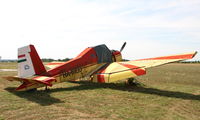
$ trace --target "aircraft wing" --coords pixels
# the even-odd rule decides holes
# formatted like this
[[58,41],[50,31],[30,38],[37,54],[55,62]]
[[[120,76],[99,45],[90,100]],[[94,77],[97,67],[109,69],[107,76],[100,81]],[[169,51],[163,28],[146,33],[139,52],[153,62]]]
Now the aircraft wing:
[[191,52],[193,53],[189,53],[174,55],[167,56],[152,58],[142,59],[138,60],[128,61],[129,64],[133,64],[139,66],[144,66],[144,68],[148,68],[157,66],[165,64],[170,63],[181,61],[189,59],[191,59],[198,53],[196,52]]
[[113,82],[119,80],[125,79],[142,75],[146,74],[146,68],[154,67],[157,66],[169,63],[180,61],[193,58],[197,53],[198,52],[194,52],[190,53],[175,55],[167,56],[152,58],[137,60],[130,61],[124,62],[116,62],[112,63],[102,70],[97,73],[97,78],[99,82]]

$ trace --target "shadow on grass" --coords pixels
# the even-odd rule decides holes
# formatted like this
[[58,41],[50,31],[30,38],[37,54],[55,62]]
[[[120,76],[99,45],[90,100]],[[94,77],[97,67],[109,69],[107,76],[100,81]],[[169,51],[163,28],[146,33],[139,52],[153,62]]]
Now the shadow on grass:
[[73,82],[81,85],[79,86],[77,86],[65,88],[61,88],[51,89],[50,92],[68,91],[77,90],[88,90],[92,89],[107,88],[111,89],[124,91],[135,92],[147,94],[151,94],[161,96],[174,98],[178,98],[188,100],[200,100],[200,95],[196,95],[188,93],[172,91],[162,90],[154,88],[148,88],[143,85],[131,86],[126,85],[119,83],[100,83],[82,82]]
[[56,103],[62,103],[64,102],[60,100],[51,96],[50,97],[50,93],[46,91],[37,91],[27,92],[23,92],[15,91],[15,88],[13,87],[9,87],[4,89],[11,93],[22,98],[24,98],[30,101],[32,101],[41,105],[44,106],[50,105]]
[[31,92],[22,92],[14,91],[15,88],[11,87],[7,88],[5,88],[5,90],[22,98],[24,98],[30,101],[32,101],[44,106],[50,105],[56,103],[64,103],[60,99],[52,97],[50,94],[54,92],[67,91],[80,90],[91,90],[96,89],[107,88],[117,90],[125,91],[142,93],[146,94],[150,94],[155,95],[167,97],[176,98],[188,100],[200,100],[200,95],[195,95],[188,93],[172,91],[162,90],[154,88],[148,88],[143,85],[131,86],[125,85],[121,83],[101,83],[83,82],[73,82],[81,85],[77,86],[62,88],[53,88],[47,91],[42,90]]

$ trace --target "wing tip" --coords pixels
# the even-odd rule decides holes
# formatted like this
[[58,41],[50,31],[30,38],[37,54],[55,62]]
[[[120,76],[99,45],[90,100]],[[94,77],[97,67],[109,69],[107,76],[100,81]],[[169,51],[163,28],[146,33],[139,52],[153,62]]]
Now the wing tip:
[[196,51],[186,54],[189,56],[185,59],[191,59],[195,57],[198,52]]
[[196,51],[195,51],[192,57],[193,59],[195,57],[198,52]]

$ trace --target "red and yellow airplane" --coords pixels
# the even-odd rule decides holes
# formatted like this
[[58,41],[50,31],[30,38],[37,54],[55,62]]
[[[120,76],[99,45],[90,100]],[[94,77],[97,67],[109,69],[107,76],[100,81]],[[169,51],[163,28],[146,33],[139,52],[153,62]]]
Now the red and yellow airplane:
[[40,87],[44,87],[51,86],[54,84],[59,83],[66,81],[75,81],[75,80],[87,77],[93,82],[105,83],[109,83],[138,76],[146,74],[146,69],[152,67],[174,62],[180,61],[193,58],[197,53],[197,52],[188,53],[168,56],[136,60],[123,62],[121,52],[124,48],[127,42],[125,42],[122,47],[120,51],[112,50],[108,49],[107,45],[100,45],[93,47],[88,47],[83,51],[76,57],[66,62],[53,62],[45,65],[51,69],[46,70],[34,46],[33,45],[29,45],[18,49],[18,76],[12,76],[6,77],[4,78],[10,81],[19,81],[23,83],[15,90],[20,91],[25,91],[35,89]]

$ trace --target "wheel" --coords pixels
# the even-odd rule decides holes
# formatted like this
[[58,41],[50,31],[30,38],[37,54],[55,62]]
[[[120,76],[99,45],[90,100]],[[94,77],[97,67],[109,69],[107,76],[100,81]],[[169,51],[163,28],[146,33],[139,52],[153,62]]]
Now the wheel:
[[130,85],[134,85],[132,86],[138,85],[136,83],[136,79],[134,78],[129,78],[127,82],[129,86]]

